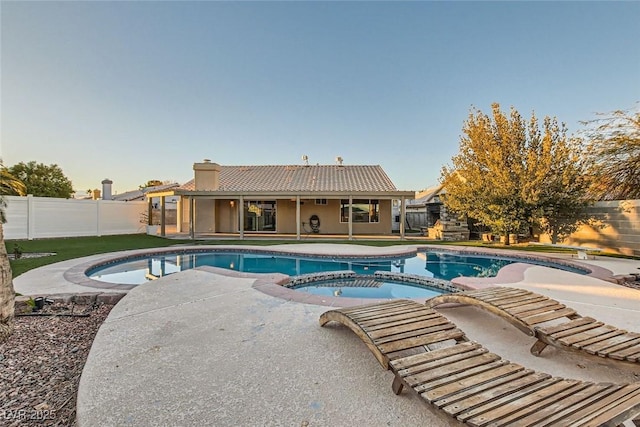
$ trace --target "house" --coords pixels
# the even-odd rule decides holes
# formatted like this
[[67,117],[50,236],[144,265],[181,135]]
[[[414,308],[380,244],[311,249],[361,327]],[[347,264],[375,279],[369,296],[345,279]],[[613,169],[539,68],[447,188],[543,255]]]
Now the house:
[[[178,196],[177,219],[177,232],[188,232],[193,239],[196,234],[237,234],[241,239],[247,234],[283,234],[294,235],[299,239],[302,234],[335,235],[387,235],[392,234],[392,200],[401,200],[401,206],[414,197],[414,191],[398,191],[381,166],[375,165],[344,165],[340,162],[334,165],[277,165],[223,166],[206,159],[193,165],[194,179],[178,187],[160,191],[150,191],[145,195],[149,198],[159,198],[163,212],[166,198]],[[400,235],[404,238],[404,227],[400,227]],[[404,225],[404,208],[400,214]]]

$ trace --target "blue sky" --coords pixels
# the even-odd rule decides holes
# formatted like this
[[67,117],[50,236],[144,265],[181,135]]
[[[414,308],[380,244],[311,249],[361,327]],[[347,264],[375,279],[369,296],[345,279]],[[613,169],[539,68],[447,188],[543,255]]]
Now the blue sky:
[[124,192],[153,179],[185,182],[193,177],[192,164],[207,158],[224,165],[301,164],[301,155],[308,155],[310,163],[332,164],[337,155],[347,164],[380,164],[400,190],[417,190],[437,184],[441,169],[457,153],[462,126],[473,106],[489,114],[491,102],[499,102],[505,111],[513,105],[523,116],[555,116],[575,134],[581,127],[579,121],[593,119],[596,112],[636,108],[640,99],[640,2],[121,2],[0,2],[1,31],[1,156],[6,166],[29,160],[60,166],[79,191],[99,187],[104,177],[113,180],[114,192]]

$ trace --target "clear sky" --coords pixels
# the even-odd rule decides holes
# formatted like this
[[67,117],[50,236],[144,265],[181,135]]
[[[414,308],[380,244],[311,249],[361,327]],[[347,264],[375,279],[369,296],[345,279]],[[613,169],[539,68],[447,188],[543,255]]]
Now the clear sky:
[[114,192],[125,192],[153,179],[185,182],[193,177],[192,164],[206,158],[224,165],[302,164],[301,155],[308,155],[310,163],[332,164],[337,155],[347,164],[380,164],[400,190],[417,190],[437,184],[441,169],[457,153],[462,126],[473,106],[489,114],[492,101],[500,103],[505,111],[513,105],[524,117],[554,115],[574,133],[597,112],[634,108],[640,100],[640,2],[55,2],[0,2],[1,31],[1,156],[6,166],[29,160],[60,166],[78,191],[99,187],[104,177],[112,179]]

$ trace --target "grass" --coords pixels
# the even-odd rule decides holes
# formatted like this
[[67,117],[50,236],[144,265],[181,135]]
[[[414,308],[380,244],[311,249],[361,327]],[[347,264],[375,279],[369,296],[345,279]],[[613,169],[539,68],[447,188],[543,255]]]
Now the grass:
[[[12,275],[16,277],[31,269],[58,262],[91,255],[128,250],[170,246],[184,244],[222,245],[226,244],[264,246],[280,244],[292,244],[301,242],[294,240],[273,240],[269,239],[251,240],[200,240],[196,241],[167,239],[143,234],[124,235],[93,237],[59,238],[32,240],[10,240],[5,242],[8,254],[14,253],[16,245],[24,253],[50,252],[56,255],[36,258],[24,258],[11,261]],[[499,248],[545,253],[572,252],[571,250],[541,246],[514,245],[506,246],[499,244],[489,244],[479,241],[450,242],[430,240],[348,240],[344,239],[322,240],[305,240],[304,243],[324,243],[355,244],[380,247],[404,244],[426,244],[433,245],[442,244],[464,246]],[[604,254],[614,256],[614,254]]]

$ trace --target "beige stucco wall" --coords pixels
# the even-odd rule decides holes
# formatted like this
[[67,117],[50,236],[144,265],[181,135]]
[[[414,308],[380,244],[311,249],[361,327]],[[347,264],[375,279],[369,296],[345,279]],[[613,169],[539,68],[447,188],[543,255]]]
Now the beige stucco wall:
[[[238,233],[238,202],[234,200],[233,207],[229,200],[215,200],[197,199],[195,211],[196,221],[196,232],[205,233],[217,232],[222,233]],[[315,199],[303,199],[301,203],[300,221],[306,223],[305,228],[300,230],[303,234],[310,231],[309,218],[315,214],[320,218],[320,234],[348,234],[348,223],[340,223],[340,200],[327,200],[327,205],[315,205]],[[380,200],[379,222],[370,224],[358,223],[353,223],[353,234],[392,234],[391,200]],[[276,221],[277,233],[290,234],[295,234],[297,230],[296,223],[296,201],[289,199],[277,199],[276,212]],[[182,204],[182,230],[186,232],[189,227],[189,213],[188,200],[185,198]],[[216,209],[214,218],[214,204]]]
[[[590,246],[627,255],[640,256],[640,200],[627,200],[625,201],[617,201],[597,202],[590,210],[599,220],[599,227],[584,226],[562,243],[566,244]],[[541,236],[541,241],[550,241],[549,236]]]

